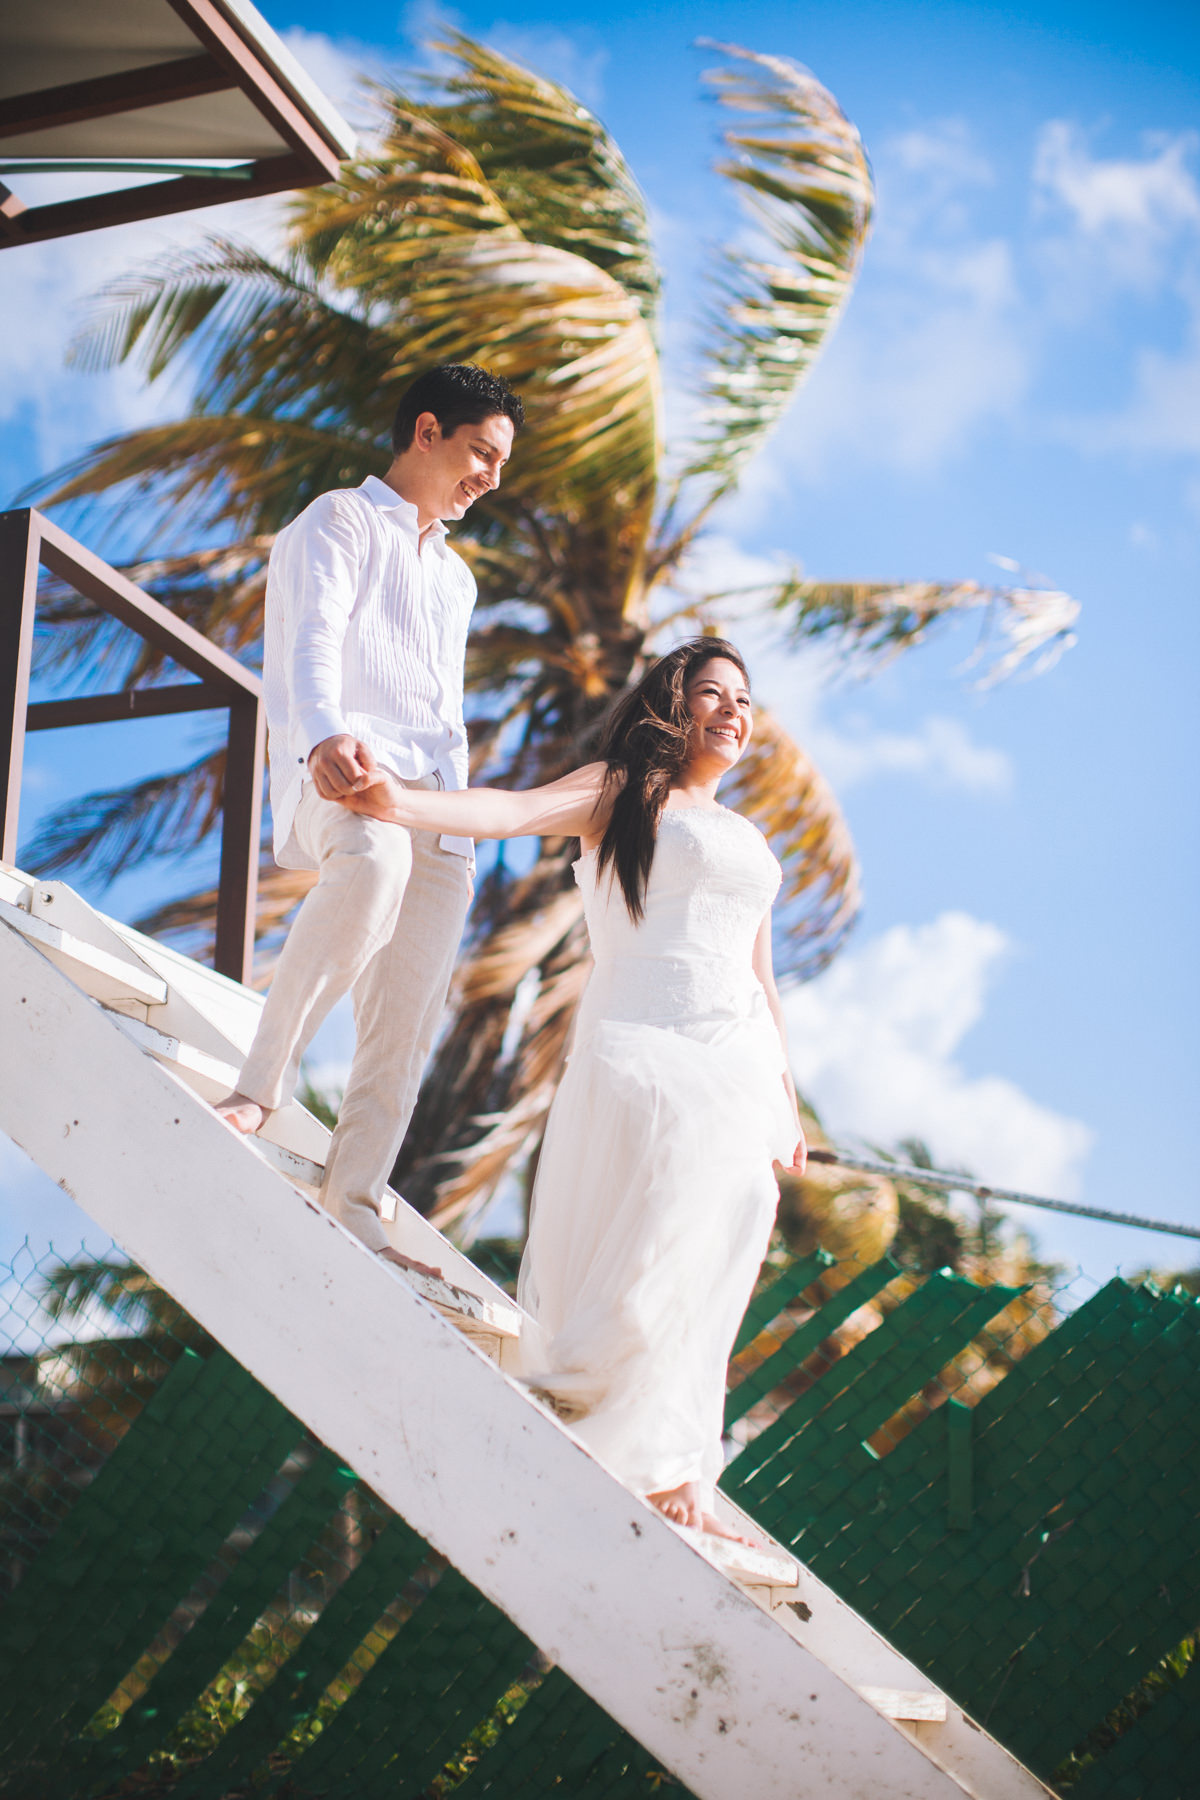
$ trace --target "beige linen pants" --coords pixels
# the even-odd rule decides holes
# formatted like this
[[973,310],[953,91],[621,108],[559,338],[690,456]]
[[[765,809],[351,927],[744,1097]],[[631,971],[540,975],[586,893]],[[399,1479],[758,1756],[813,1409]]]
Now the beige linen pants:
[[[295,836],[319,867],[318,881],[304,900],[282,951],[255,1038],[240,1077],[239,1090],[268,1110],[287,1103],[294,1094],[302,1053],[337,999],[353,991],[356,1051],[326,1166],[321,1198],[326,1207],[373,1250],[389,1244],[378,1215],[381,1198],[415,1105],[419,1083],[441,1016],[473,886],[467,859],[440,849],[436,833],[417,832],[359,815],[323,798],[306,782],[294,822]],[[433,777],[407,785],[437,786]]]

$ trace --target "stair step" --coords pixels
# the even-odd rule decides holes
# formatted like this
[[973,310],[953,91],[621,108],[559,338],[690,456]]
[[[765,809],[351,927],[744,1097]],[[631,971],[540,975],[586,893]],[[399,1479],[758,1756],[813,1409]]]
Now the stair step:
[[523,1314],[517,1307],[462,1289],[444,1278],[427,1276],[411,1270],[401,1270],[404,1280],[469,1336],[499,1337],[514,1341],[519,1337]]
[[116,1012],[110,1012],[114,1022],[145,1051],[175,1074],[200,1097],[210,1102],[222,1098],[235,1089],[239,1071],[235,1067],[144,1022]]
[[[522,1316],[520,1309],[500,1299],[466,1290],[443,1277],[430,1277],[408,1269],[402,1272],[406,1281],[470,1337],[515,1339],[519,1338]],[[320,1191],[325,1171],[321,1164],[256,1135],[246,1140],[250,1148],[287,1178],[311,1191]],[[384,1199],[384,1217],[390,1221],[395,1221],[401,1198],[389,1190]]]
[[323,1165],[286,1147],[255,1134],[246,1138],[247,1146],[287,1178],[298,1185],[313,1191],[319,1191],[323,1183],[324,1173]]
[[946,1723],[948,1715],[946,1695],[937,1690],[909,1691],[867,1686],[861,1686],[858,1691],[885,1716],[897,1721]]
[[696,1547],[709,1563],[743,1586],[773,1588],[795,1588],[799,1582],[799,1566],[788,1553],[777,1546],[756,1548],[685,1527],[676,1527],[680,1534]]
[[164,1004],[167,994],[167,983],[140,964],[89,943],[63,928],[32,914],[21,906],[0,897],[0,920],[22,934],[90,996],[106,1005],[133,1002],[145,1006]]

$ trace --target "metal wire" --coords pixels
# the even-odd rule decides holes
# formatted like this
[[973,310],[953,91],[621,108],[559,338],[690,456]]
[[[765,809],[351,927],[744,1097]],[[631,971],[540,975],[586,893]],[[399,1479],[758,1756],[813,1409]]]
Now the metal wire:
[[923,1186],[969,1194],[983,1201],[994,1199],[1150,1231],[1200,1239],[1200,1227],[1165,1221],[1045,1197],[977,1182],[966,1176],[923,1168],[901,1162],[885,1161],[859,1156],[840,1150],[810,1149],[808,1161],[894,1179],[910,1180]]

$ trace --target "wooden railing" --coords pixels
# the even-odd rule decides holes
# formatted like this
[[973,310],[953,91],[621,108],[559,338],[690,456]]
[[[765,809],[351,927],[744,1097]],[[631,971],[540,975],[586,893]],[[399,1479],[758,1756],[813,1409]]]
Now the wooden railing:
[[[226,708],[228,723],[214,967],[238,981],[249,981],[253,954],[265,743],[265,715],[259,678],[34,509],[19,509],[0,514],[0,861],[16,863],[24,739],[28,731]],[[39,567],[44,567],[104,612],[120,621],[197,679],[178,685],[149,687],[29,704],[29,689]]]

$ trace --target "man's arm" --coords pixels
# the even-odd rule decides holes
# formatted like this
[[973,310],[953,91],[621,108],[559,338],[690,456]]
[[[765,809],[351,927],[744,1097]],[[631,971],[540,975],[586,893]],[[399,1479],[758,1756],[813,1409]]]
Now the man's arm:
[[378,768],[369,750],[349,731],[343,712],[343,647],[366,552],[366,541],[360,520],[337,495],[327,495],[318,500],[294,523],[278,546],[284,558],[275,583],[284,608],[288,692],[296,719],[298,741],[319,795],[335,801],[368,785]]

